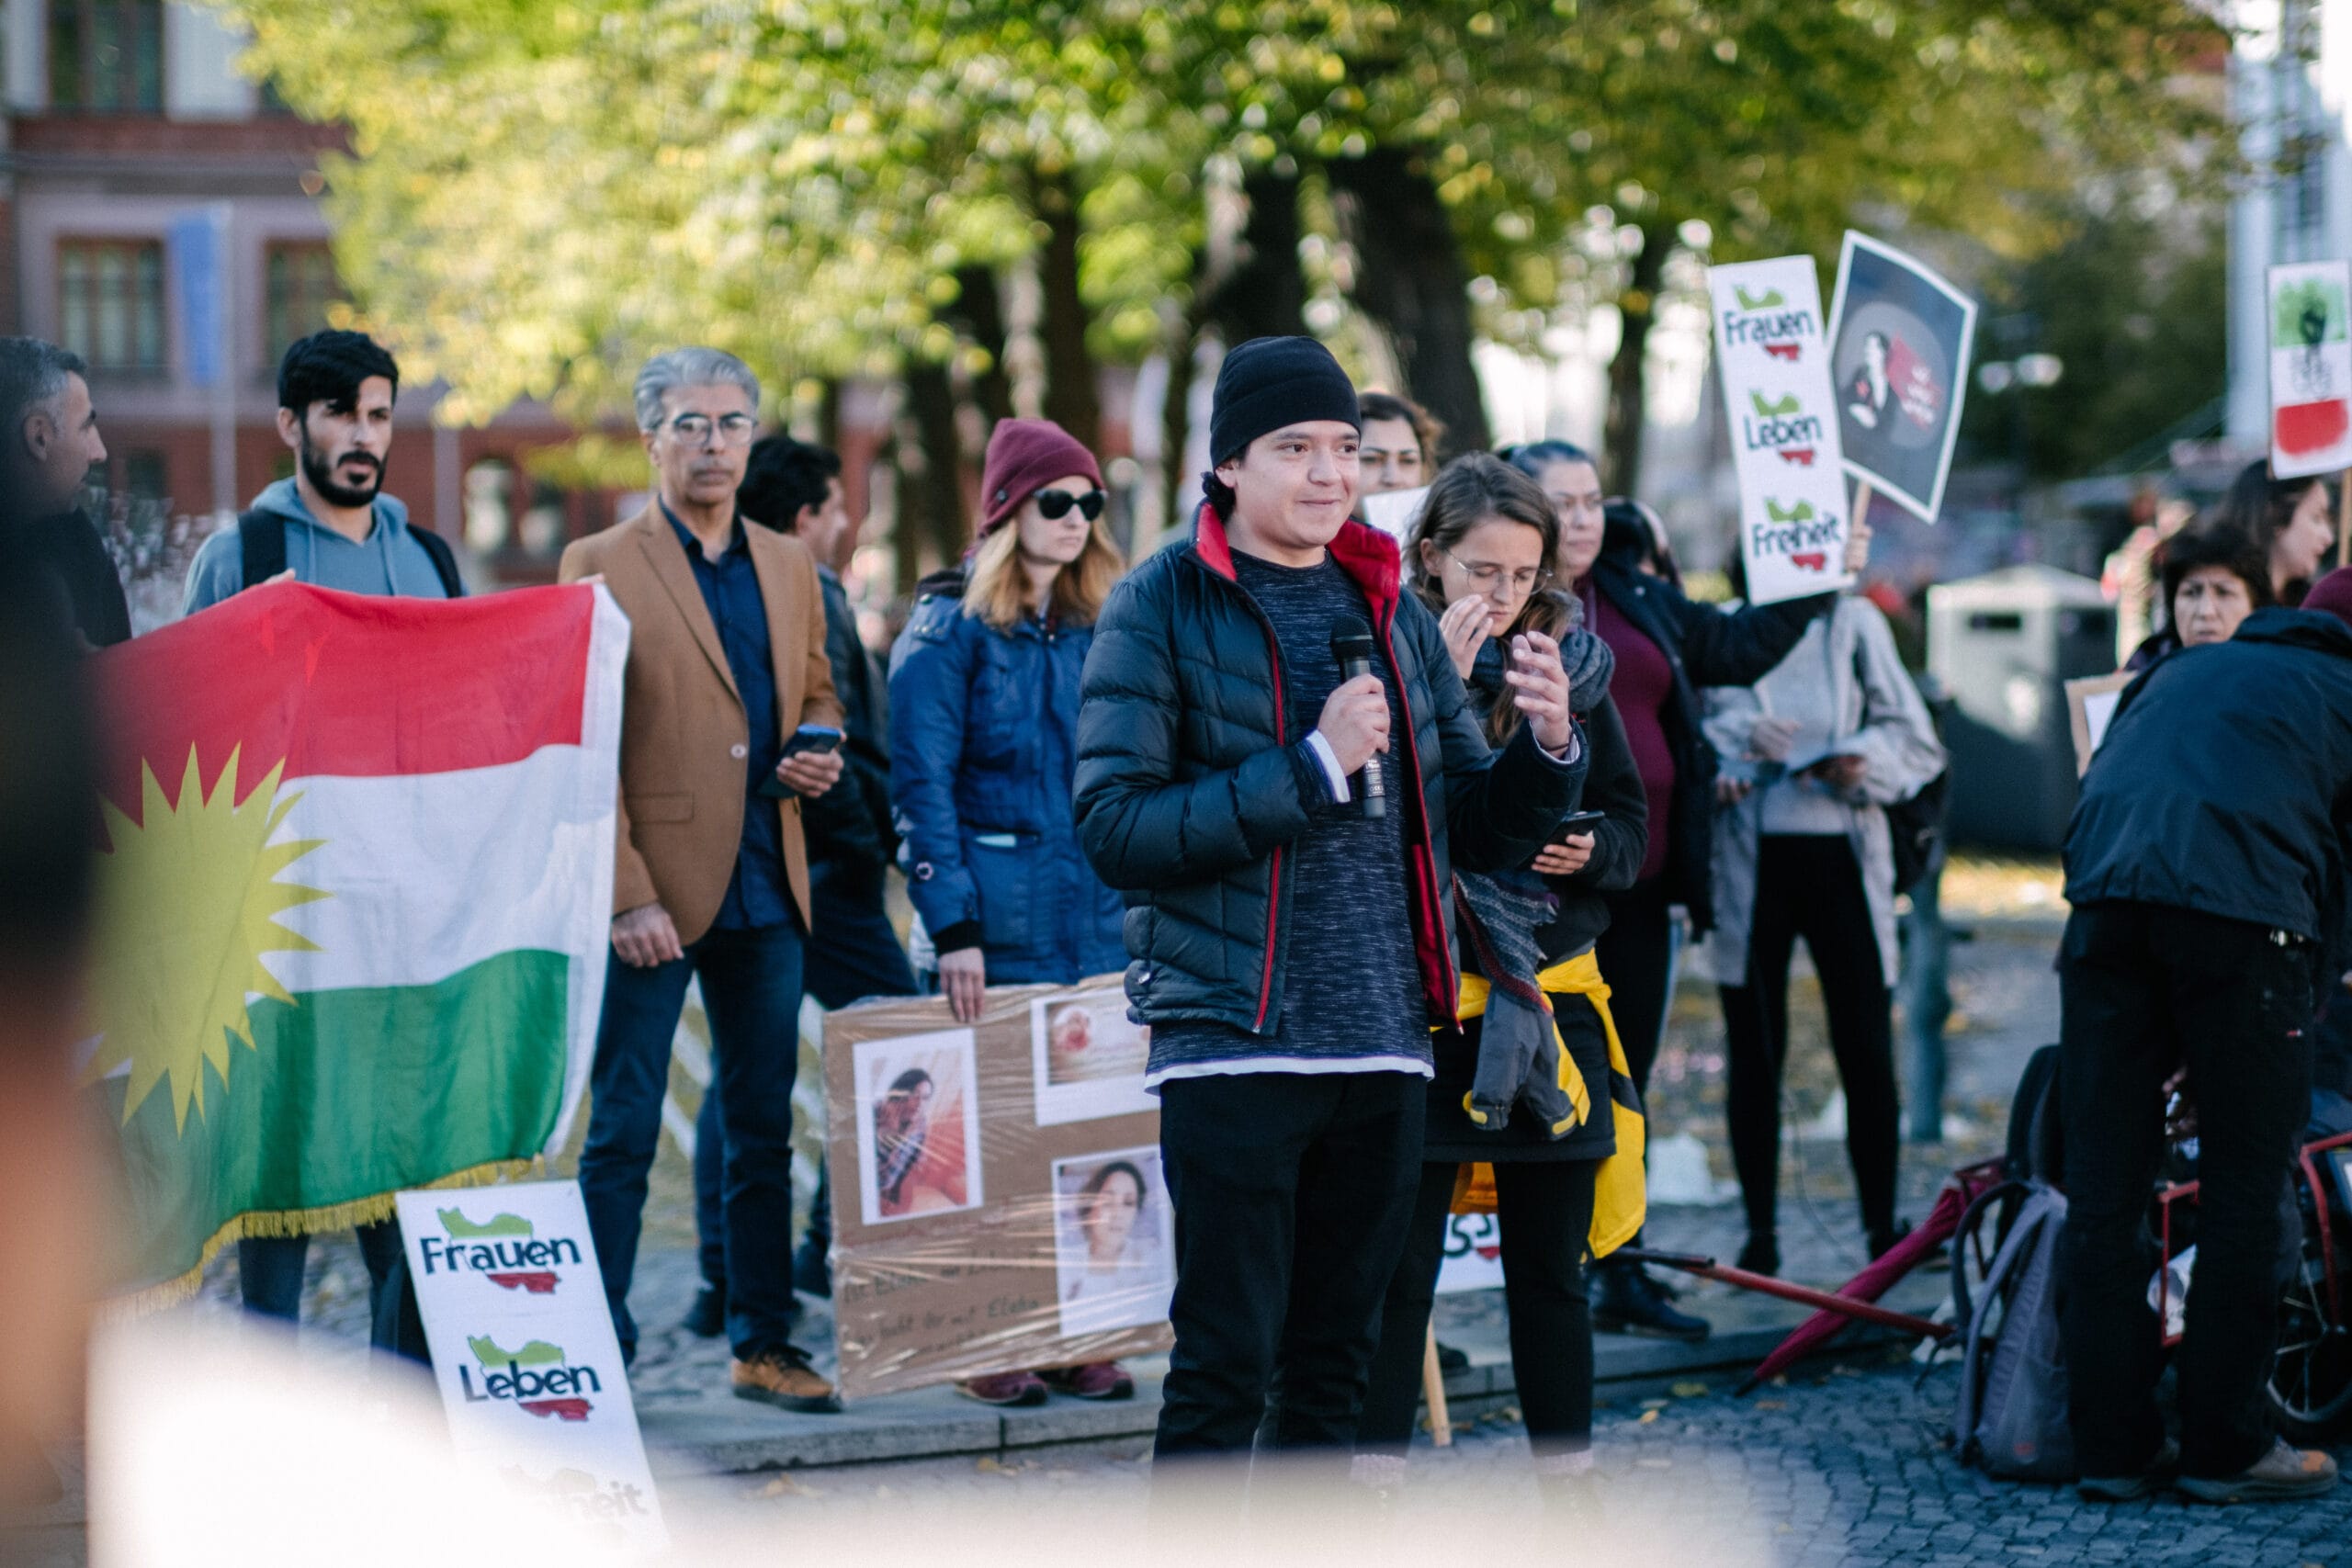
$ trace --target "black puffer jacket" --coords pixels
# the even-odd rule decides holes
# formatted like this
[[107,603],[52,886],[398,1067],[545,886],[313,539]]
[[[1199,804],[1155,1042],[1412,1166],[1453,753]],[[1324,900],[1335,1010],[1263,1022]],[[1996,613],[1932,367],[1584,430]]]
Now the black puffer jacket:
[[2181,649],[2160,660],[2129,687],[2084,779],[2065,844],[2066,897],[2075,907],[2100,901],[2134,901],[2197,911],[2336,943],[2344,872],[2343,835],[2352,810],[2352,629],[2327,614],[2271,607],[2253,614],[2229,642]]
[[[1222,519],[1204,510],[1191,540],[1173,543],[1140,566],[1114,591],[1099,619],[1083,676],[1074,800],[1080,842],[1101,878],[1126,895],[1127,995],[1145,1021],[1204,1018],[1264,1035],[1277,1031],[1293,864],[1284,848],[1306,830],[1310,816],[1295,750],[1320,716],[1291,708],[1271,624],[1236,581]],[[1524,863],[1577,800],[1586,770],[1583,749],[1566,767],[1545,759],[1525,731],[1499,754],[1489,751],[1431,615],[1409,595],[1400,601],[1397,546],[1385,536],[1350,522],[1330,548],[1363,592],[1402,689],[1404,761],[1422,785],[1388,807],[1405,811],[1416,951],[1432,1021],[1453,1025],[1458,988],[1451,928],[1450,855],[1476,870]]]
[[1638,543],[1628,534],[1622,542],[1613,522],[1602,554],[1589,579],[1590,589],[1657,646],[1673,671],[1673,692],[1660,717],[1677,768],[1664,875],[1669,897],[1688,907],[1696,934],[1713,928],[1712,865],[1716,753],[1700,728],[1704,711],[1697,688],[1716,685],[1751,685],[1773,669],[1794,648],[1811,621],[1836,603],[1832,593],[1728,612],[1690,599],[1669,582],[1638,570]]

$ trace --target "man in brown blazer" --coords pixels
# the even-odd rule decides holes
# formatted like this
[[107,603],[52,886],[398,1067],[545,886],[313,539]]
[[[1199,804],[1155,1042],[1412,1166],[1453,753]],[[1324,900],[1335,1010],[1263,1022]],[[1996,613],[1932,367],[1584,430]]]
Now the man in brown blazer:
[[636,412],[655,474],[655,500],[641,513],[565,550],[560,580],[599,576],[631,622],[622,736],[613,946],[591,1079],[593,1104],[579,1178],[623,1356],[634,1357],[638,1330],[627,1306],[674,1033],[689,977],[698,977],[711,1025],[725,1152],[722,1204],[733,1392],[805,1412],[838,1409],[832,1388],[792,1343],[790,1126],[809,897],[799,797],[823,794],[842,773],[838,751],[783,752],[799,726],[840,729],[843,717],[830,675],[820,589],[812,557],[797,539],[741,522],[734,508],[756,423],[759,383],[741,361],[715,350],[687,347],[650,360],[635,382]]

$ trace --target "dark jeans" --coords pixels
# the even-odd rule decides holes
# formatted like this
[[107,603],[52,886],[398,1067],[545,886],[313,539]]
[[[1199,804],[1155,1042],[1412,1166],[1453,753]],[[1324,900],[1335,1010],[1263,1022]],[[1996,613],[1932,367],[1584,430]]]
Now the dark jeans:
[[1949,985],[1950,932],[1939,912],[1940,882],[1946,861],[1945,847],[1939,841],[1921,880],[1910,889],[1911,908],[1902,919],[1903,962],[1899,986],[1906,1025],[1909,1100],[1906,1134],[1912,1143],[1935,1143],[1942,1141],[1942,1106],[1946,1079],[1945,1032],[1953,1008]]
[[616,1328],[625,1358],[633,1357],[638,1331],[627,1305],[664,1098],[672,1045],[689,977],[698,977],[714,1039],[714,1077],[720,1092],[723,1147],[722,1224],[729,1340],[738,1358],[748,1359],[786,1344],[793,1300],[790,1271],[792,1093],[797,1066],[797,1017],[801,996],[802,939],[795,925],[712,931],[686,948],[684,958],[643,969],[610,963],[591,1078],[592,1115],[580,1166],[580,1180]]
[[1662,874],[1607,897],[1611,923],[1596,942],[1596,957],[1611,987],[1611,1010],[1635,1088],[1645,1096],[1660,1045],[1670,998],[1668,988],[1674,955],[1671,901]]
[[2279,944],[2265,928],[2188,911],[2131,902],[2079,906],[2069,918],[2061,951],[2063,1087],[2068,1209],[2062,1325],[2070,1388],[2070,1417],[2083,1475],[2119,1478],[2144,1468],[2164,1437],[2154,1393],[2161,1367],[2160,1326],[2146,1300],[2155,1256],[2145,1226],[2164,1146],[2162,1083],[2185,1062],[2199,1120],[2198,1254],[2177,1366],[2184,1471],[2205,1478],[2230,1475],[2256,1461],[2271,1445],[2274,1423],[2265,1387],[2276,1340],[2282,1219],[2279,1181],[2309,1110],[2310,1051],[2302,1032],[2312,1011],[2311,948]]
[[1775,1230],[1782,1073],[1787,1053],[1787,989],[1794,940],[1803,935],[1821,983],[1832,1049],[1847,1103],[1847,1144],[1864,1228],[1875,1238],[1887,1235],[1894,1224],[1899,1140],[1899,1100],[1893,1062],[1890,998],[1859,863],[1843,835],[1766,836],[1760,841],[1746,985],[1720,987],[1728,1043],[1727,1122],[1749,1230],[1759,1235]]
[[1283,1393],[1272,1441],[1283,1450],[1322,1450],[1343,1467],[1354,1439],[1384,1295],[1397,1261],[1419,1179],[1427,1090],[1419,1077],[1396,1072],[1312,1074],[1266,1072],[1175,1079],[1162,1085],[1160,1128],[1164,1168],[1174,1205],[1178,1277],[1170,1314],[1175,1333],[1154,1453],[1161,1459],[1246,1454],[1251,1447],[1279,1365]]
[[[371,1346],[428,1366],[431,1360],[396,1219],[356,1227],[357,1243],[370,1280]],[[239,1241],[239,1279],[243,1305],[247,1312],[292,1323],[299,1321],[310,1240],[308,1236],[243,1238]]]
[[[914,976],[886,912],[880,885],[843,891],[842,876],[820,862],[811,867],[811,906],[813,929],[805,944],[803,987],[825,1010],[835,1010],[871,997],[916,995]],[[724,1146],[716,1079],[706,1089],[697,1120],[694,1169],[700,1273],[709,1286],[723,1290],[726,1279],[720,1198]],[[806,1244],[822,1254],[831,1239],[829,1174],[820,1159],[819,1189],[810,1207]]]
[[[1581,1452],[1590,1447],[1594,1371],[1591,1314],[1583,1261],[1588,1247],[1599,1164],[1595,1161],[1498,1161],[1494,1166],[1514,1386],[1535,1455]],[[1452,1162],[1424,1165],[1404,1251],[1385,1294],[1378,1345],[1358,1432],[1358,1451],[1405,1455],[1421,1397],[1426,1334],[1442,1258],[1448,1213],[1459,1167]]]

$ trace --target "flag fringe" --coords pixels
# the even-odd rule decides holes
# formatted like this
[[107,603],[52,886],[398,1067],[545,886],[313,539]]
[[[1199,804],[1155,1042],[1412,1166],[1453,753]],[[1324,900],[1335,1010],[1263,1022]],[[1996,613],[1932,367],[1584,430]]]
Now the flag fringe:
[[[129,1321],[184,1303],[198,1293],[204,1274],[222,1248],[243,1239],[288,1238],[328,1233],[379,1223],[394,1215],[397,1192],[388,1192],[343,1202],[298,1210],[253,1212],[232,1217],[203,1243],[197,1263],[183,1274],[147,1287],[101,1299],[96,1312],[100,1322]],[[492,1185],[544,1172],[544,1156],[489,1161],[402,1190],[459,1189]]]

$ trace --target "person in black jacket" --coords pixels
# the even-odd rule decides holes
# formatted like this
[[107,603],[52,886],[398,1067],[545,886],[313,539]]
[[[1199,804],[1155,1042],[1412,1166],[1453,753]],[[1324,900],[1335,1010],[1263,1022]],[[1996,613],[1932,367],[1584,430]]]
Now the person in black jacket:
[[[753,444],[736,501],[746,520],[799,537],[816,558],[825,618],[827,660],[844,712],[843,772],[837,786],[800,804],[808,852],[811,919],[804,960],[804,987],[828,1010],[872,997],[916,995],[915,978],[885,907],[886,871],[897,847],[891,827],[886,684],[864,643],[835,562],[851,528],[837,454],[779,434]],[[716,1077],[705,1091],[697,1121],[694,1164],[701,1287],[684,1324],[690,1333],[712,1338],[725,1332],[725,1268],[721,1195],[724,1154]],[[795,1289],[830,1296],[830,1177],[820,1161],[818,1188],[793,1268]]]
[[[1599,961],[1612,987],[1616,1021],[1636,1088],[1645,1095],[1663,1032],[1679,942],[1672,909],[1686,908],[1693,937],[1710,930],[1715,751],[1702,731],[1701,686],[1751,684],[1778,664],[1835,596],[1826,594],[1728,613],[1689,598],[1669,581],[1641,570],[1655,543],[1646,520],[1628,501],[1604,504],[1595,458],[1564,441],[1516,448],[1510,459],[1544,489],[1562,525],[1556,577],[1583,604],[1587,625],[1609,645],[1617,660],[1611,691],[1646,792],[1648,844],[1634,886],[1611,895],[1611,921],[1599,947]],[[1695,1340],[1707,1337],[1706,1322],[1672,1307],[1667,1289],[1636,1265],[1618,1261],[1600,1269],[1596,1322],[1604,1329]],[[1855,530],[1866,549],[1867,529]]]
[[77,503],[90,469],[107,458],[80,356],[34,337],[0,337],[0,486],[6,489],[8,516],[0,525],[7,536],[8,556],[48,581],[43,591],[62,598],[83,641],[96,648],[127,641],[132,630],[120,576],[104,542]]
[[[2068,1224],[2062,1325],[2081,1490],[2103,1500],[2143,1496],[2179,1469],[2178,1489],[2206,1501],[2315,1495],[2334,1489],[2337,1467],[2324,1452],[2299,1452],[2277,1438],[2266,1383],[2277,1338],[2280,1178],[2309,1110],[2314,982],[2343,971],[2342,955],[2324,952],[2345,874],[2343,835],[2352,807],[2352,577],[2341,569],[2312,587],[2304,610],[2258,610],[2230,641],[2173,653],[2128,687],[2085,777],[2065,846],[2069,918],[2059,958]],[[2154,1262],[2143,1224],[2163,1148],[2166,1081],[2184,1064],[2199,1122],[2198,1258],[2177,1369],[2183,1433],[2177,1449],[2165,1437],[2154,1395],[2164,1354],[2146,1290]]]
[[[1155,1452],[1165,1460],[1249,1451],[1279,1376],[1275,1446],[1342,1455],[1353,1441],[1381,1299],[1397,1259],[1420,1169],[1430,1025],[1454,1029],[1457,983],[1446,897],[1453,860],[1479,870],[1524,863],[1577,801],[1586,765],[1555,642],[1534,632],[1515,638],[1504,681],[1527,723],[1501,752],[1490,751],[1431,613],[1400,589],[1396,543],[1350,518],[1358,482],[1356,392],[1329,351],[1309,338],[1257,339],[1228,353],[1217,379],[1209,436],[1216,465],[1193,534],[1144,562],[1105,604],[1084,670],[1074,807],[1082,846],[1104,882],[1126,895],[1127,996],[1152,1032],[1147,1083],[1160,1095],[1162,1155],[1176,1213],[1175,1336]],[[1332,640],[1347,620],[1365,623],[1372,672],[1346,679]]]
[[[1502,681],[1501,638],[1532,628],[1556,637],[1572,674],[1572,701],[1590,751],[1582,807],[1607,814],[1595,827],[1547,845],[1532,864],[1557,913],[1533,932],[1553,1024],[1587,1096],[1582,1117],[1555,1131],[1522,1095],[1499,1128],[1476,1125],[1470,1111],[1484,1041],[1484,1017],[1435,1042],[1436,1075],[1429,1086],[1424,1160],[1404,1253],[1387,1291],[1358,1445],[1358,1477],[1376,1485],[1400,1478],[1420,1393],[1424,1345],[1453,1195],[1464,1162],[1493,1162],[1514,1380],[1544,1495],[1573,1506],[1589,1469],[1593,1386],[1592,1322],[1583,1262],[1593,1224],[1598,1164],[1615,1152],[1613,1100],[1632,1095],[1630,1080],[1612,1085],[1609,1050],[1609,992],[1589,955],[1610,916],[1605,894],[1631,885],[1645,852],[1646,799],[1607,687],[1612,661],[1605,645],[1582,627],[1576,602],[1545,587],[1558,525],[1544,497],[1524,475],[1490,455],[1459,457],[1436,479],[1409,547],[1417,592],[1434,611],[1492,742],[1506,745],[1519,725]],[[1464,943],[1464,971],[1483,973],[1478,943]]]

